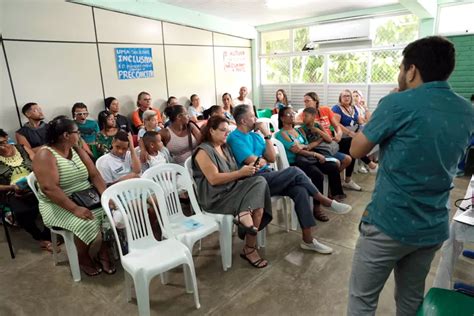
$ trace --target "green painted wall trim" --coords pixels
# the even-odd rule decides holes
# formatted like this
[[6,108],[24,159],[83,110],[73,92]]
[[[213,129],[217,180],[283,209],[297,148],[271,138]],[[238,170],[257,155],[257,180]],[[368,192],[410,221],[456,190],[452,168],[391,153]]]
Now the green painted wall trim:
[[256,26],[257,31],[262,32],[301,27],[307,26],[319,23],[326,22],[334,21],[352,18],[359,18],[375,16],[380,15],[390,14],[407,13],[408,11],[406,8],[399,4],[392,5],[382,6],[368,9],[350,11],[327,15],[307,18],[287,21],[276,23],[262,25]]
[[106,0],[70,0],[70,2],[92,6],[107,9],[162,21],[174,23],[206,30],[249,39],[256,38],[257,32],[254,27],[246,24],[235,22],[215,16],[202,13],[195,11],[154,1],[144,1],[124,0],[120,1]]
[[449,82],[455,92],[470,100],[471,95],[474,94],[474,35],[460,35],[458,36],[450,36],[447,38],[454,43],[456,51],[456,66],[449,80]]

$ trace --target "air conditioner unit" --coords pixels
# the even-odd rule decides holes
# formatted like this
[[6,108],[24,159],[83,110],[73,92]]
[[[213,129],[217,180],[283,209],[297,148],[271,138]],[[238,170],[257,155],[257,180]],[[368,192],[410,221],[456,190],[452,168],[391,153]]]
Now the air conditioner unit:
[[360,20],[355,20],[339,22],[320,24],[310,27],[309,32],[309,37],[312,42],[321,44],[328,43],[336,43],[358,41],[368,41],[372,40],[370,23],[371,19],[358,19]]

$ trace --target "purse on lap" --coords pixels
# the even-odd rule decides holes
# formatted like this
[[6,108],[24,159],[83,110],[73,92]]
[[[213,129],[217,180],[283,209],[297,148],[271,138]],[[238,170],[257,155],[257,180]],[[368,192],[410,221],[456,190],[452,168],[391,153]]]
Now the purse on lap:
[[75,202],[78,206],[81,206],[91,210],[101,207],[100,197],[99,193],[96,189],[95,187],[92,187],[87,189],[72,193],[70,197],[74,203]]

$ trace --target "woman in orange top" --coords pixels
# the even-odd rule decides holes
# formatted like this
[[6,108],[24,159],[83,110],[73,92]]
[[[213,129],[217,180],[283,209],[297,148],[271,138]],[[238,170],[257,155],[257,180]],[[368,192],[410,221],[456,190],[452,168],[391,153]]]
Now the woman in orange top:
[[142,114],[147,110],[152,110],[156,112],[156,117],[158,122],[158,126],[162,128],[164,127],[162,117],[160,111],[157,109],[152,107],[152,102],[151,95],[147,92],[142,91],[138,94],[137,101],[137,105],[138,109],[132,113],[132,122],[137,132],[142,126],[144,126]]

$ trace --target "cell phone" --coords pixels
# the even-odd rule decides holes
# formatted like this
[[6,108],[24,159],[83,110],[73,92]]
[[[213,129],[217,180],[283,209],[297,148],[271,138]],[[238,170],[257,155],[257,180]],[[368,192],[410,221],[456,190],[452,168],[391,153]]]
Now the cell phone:
[[260,158],[262,157],[258,157],[255,161],[253,165],[255,167],[257,167],[260,161]]

